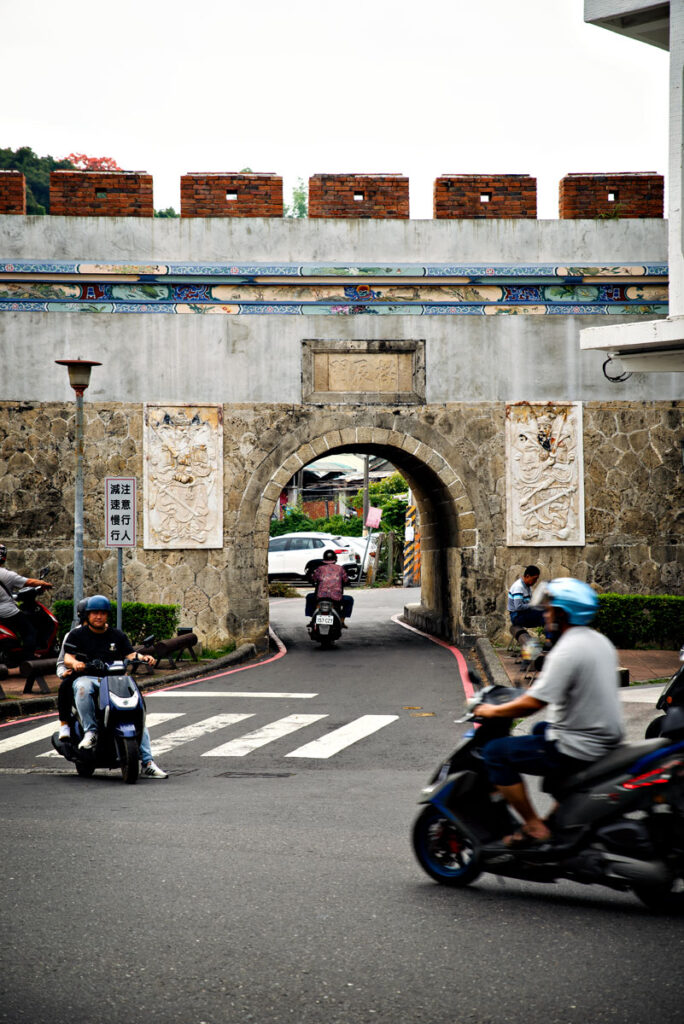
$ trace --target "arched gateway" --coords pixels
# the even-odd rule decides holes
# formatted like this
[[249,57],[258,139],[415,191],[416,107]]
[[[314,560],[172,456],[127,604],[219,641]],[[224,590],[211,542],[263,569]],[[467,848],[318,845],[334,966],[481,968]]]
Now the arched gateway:
[[[454,457],[453,446],[434,428],[412,416],[396,412],[361,413],[363,420],[376,420],[373,424],[361,427],[348,426],[360,413],[327,417],[323,426],[315,415],[312,422],[283,437],[250,477],[241,502],[236,537],[239,547],[252,545],[255,558],[255,574],[265,579],[267,549],[271,517],[282,490],[301,468],[322,455],[345,451],[381,455],[396,466],[408,481],[418,506],[421,528],[421,603],[407,607],[407,617],[413,622],[441,635],[454,637],[473,628],[462,619],[462,606],[468,607],[469,582],[478,560],[478,535],[477,518],[460,463]],[[269,621],[265,589],[260,606],[264,625]]]
[[97,361],[85,402],[84,473],[84,576],[86,589],[115,593],[117,556],[104,540],[104,489],[106,478],[132,478],[138,483],[137,544],[124,555],[124,600],[179,604],[182,618],[212,648],[246,640],[265,645],[268,630],[267,541],[274,504],[294,473],[319,456],[345,451],[379,453],[399,468],[411,486],[420,514],[422,570],[421,604],[409,609],[409,619],[444,636],[495,635],[506,623],[505,589],[528,562],[540,565],[546,577],[575,574],[604,591],[677,594],[684,584],[681,544],[681,373],[605,377],[602,354],[579,349],[579,333],[588,327],[664,317],[667,313],[666,225],[656,220],[401,220],[219,218],[30,217],[0,214],[0,529],[14,569],[30,571],[49,563],[57,598],[72,594],[74,538],[74,402],[60,358]]

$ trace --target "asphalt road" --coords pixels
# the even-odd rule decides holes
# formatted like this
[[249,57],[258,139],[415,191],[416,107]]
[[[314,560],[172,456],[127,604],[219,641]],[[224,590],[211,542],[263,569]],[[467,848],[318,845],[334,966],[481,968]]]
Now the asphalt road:
[[335,651],[314,648],[305,633],[301,600],[273,602],[272,621],[288,652],[263,664],[149,697],[152,745],[171,779],[127,786],[113,773],[80,780],[66,763],[49,757],[46,738],[22,742],[55,718],[42,718],[0,728],[0,919],[1,927],[0,1021],[40,1024],[166,1024],[434,1022],[453,1024],[562,1024],[618,1022],[672,1024],[684,1017],[681,974],[684,923],[650,916],[631,895],[566,884],[542,887],[484,876],[464,892],[432,884],[414,860],[408,840],[418,792],[436,762],[451,747],[464,697],[454,653],[390,621],[409,595],[401,591],[359,592],[349,630]]

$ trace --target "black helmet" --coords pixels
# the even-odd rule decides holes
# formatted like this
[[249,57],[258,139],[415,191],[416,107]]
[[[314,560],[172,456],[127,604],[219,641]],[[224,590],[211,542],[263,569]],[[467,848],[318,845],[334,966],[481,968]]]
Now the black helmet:
[[0,544],[0,566],[5,564],[7,555],[7,549],[4,544]]
[[335,551],[329,549],[324,552],[323,560],[327,562],[337,562],[337,555]]

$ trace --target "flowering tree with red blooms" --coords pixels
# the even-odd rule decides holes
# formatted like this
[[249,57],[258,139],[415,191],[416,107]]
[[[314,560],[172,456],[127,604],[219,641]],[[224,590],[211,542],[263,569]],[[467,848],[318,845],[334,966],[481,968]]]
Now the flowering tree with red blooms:
[[85,154],[70,153],[65,159],[69,161],[75,168],[80,170],[103,171],[119,171],[123,170],[112,157],[99,157],[101,158],[90,157]]

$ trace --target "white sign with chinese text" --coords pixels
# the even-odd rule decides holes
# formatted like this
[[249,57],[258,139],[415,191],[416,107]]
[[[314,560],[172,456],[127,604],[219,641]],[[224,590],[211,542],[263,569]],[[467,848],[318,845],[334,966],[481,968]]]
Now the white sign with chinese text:
[[105,546],[109,548],[136,547],[136,479],[131,477],[121,478],[106,477],[105,482]]

